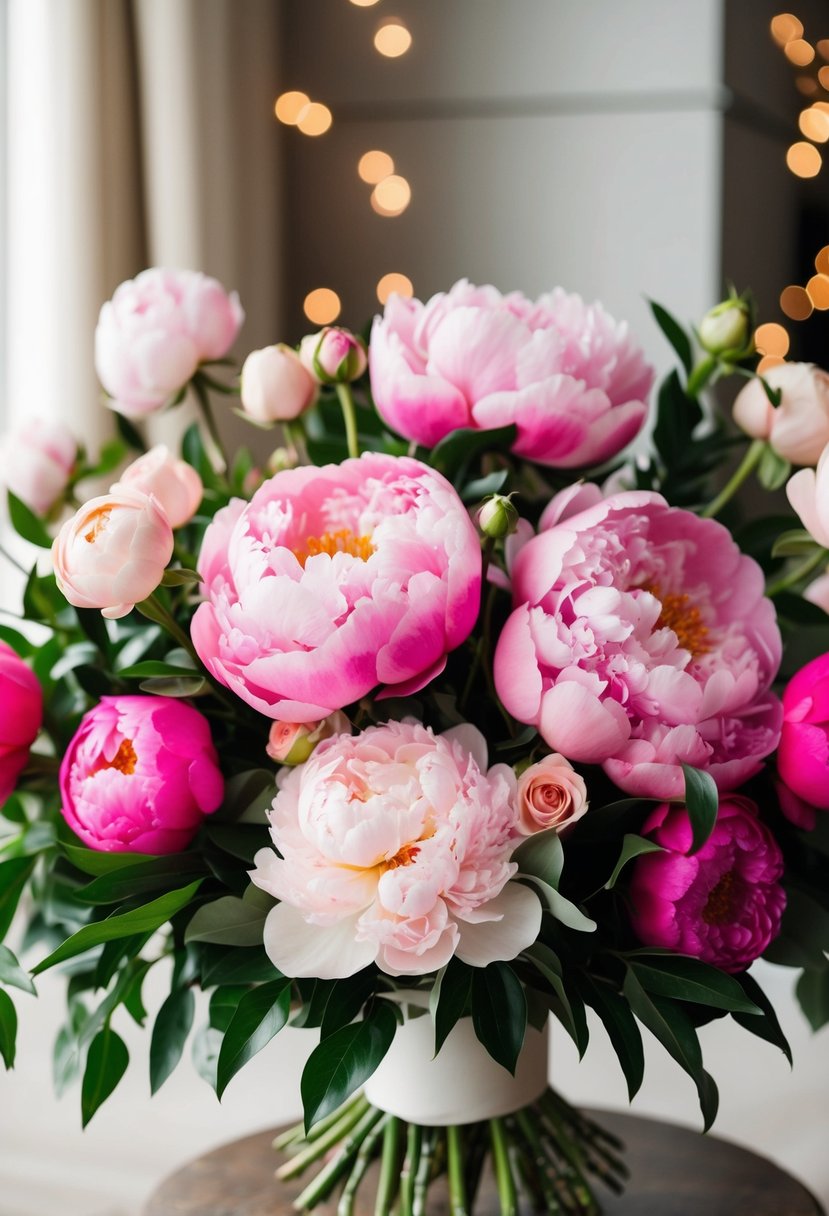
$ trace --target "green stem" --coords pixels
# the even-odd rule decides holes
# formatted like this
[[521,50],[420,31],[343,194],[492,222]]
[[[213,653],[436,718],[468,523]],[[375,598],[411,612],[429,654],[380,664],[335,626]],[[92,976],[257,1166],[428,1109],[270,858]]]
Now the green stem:
[[433,1128],[425,1128],[422,1135],[422,1142],[419,1162],[415,1176],[412,1201],[412,1216],[425,1216],[426,1212],[427,1194],[429,1184],[431,1180],[435,1149],[437,1144],[437,1131]]
[[415,1180],[419,1165],[422,1139],[422,1128],[416,1124],[409,1124],[407,1136],[407,1150],[400,1182],[400,1209],[399,1216],[412,1216],[414,1201]]
[[517,1216],[518,1207],[516,1186],[509,1159],[507,1142],[503,1125],[499,1118],[489,1120],[490,1134],[493,1152],[493,1163],[499,1198],[501,1216]]
[[734,495],[759,464],[766,446],[765,440],[755,439],[749,447],[741,463],[732,476],[717,496],[700,513],[703,518],[714,518]]
[[820,548],[807,559],[788,573],[768,585],[766,589],[766,595],[772,597],[796,585],[822,565],[829,561],[829,556],[824,548]]
[[399,1154],[401,1135],[401,1120],[394,1116],[390,1116],[385,1125],[380,1171],[375,1206],[375,1216],[389,1216],[399,1185]]
[[689,397],[697,398],[717,368],[718,360],[715,356],[711,355],[700,361],[689,375],[686,387],[686,392]]
[[337,395],[341,406],[345,427],[348,451],[350,457],[356,458],[360,456],[357,422],[354,400],[350,385],[345,383],[336,385]]
[[228,467],[228,459],[211,406],[207,386],[202,376],[197,373],[191,381],[212,446],[211,461],[217,473],[225,473]]
[[468,1210],[464,1171],[464,1154],[461,1129],[457,1126],[453,1125],[446,1128],[450,1210],[451,1216],[467,1216]]
[[363,1115],[336,1154],[293,1202],[293,1207],[298,1211],[309,1210],[328,1197],[336,1184],[352,1163],[366,1137],[384,1116],[384,1112],[371,1106]]
[[375,1150],[380,1139],[385,1133],[387,1119],[381,1119],[364,1139],[355,1159],[353,1167],[343,1189],[337,1208],[337,1216],[353,1216],[357,1191],[375,1155]]
[[24,576],[28,578],[30,571],[25,568],[8,550],[1,546],[0,547],[0,556],[4,557],[8,562]]
[[201,661],[190,638],[180,626],[156,592],[153,592],[143,601],[135,605],[138,611],[155,623],[161,625],[170,635],[190,656],[201,667]]
[[293,1158],[281,1166],[275,1173],[278,1178],[284,1180],[298,1176],[310,1165],[339,1143],[360,1121],[366,1113],[374,1114],[374,1107],[366,1111],[365,1107],[356,1106],[344,1113],[338,1121],[329,1127],[325,1133],[309,1144]]

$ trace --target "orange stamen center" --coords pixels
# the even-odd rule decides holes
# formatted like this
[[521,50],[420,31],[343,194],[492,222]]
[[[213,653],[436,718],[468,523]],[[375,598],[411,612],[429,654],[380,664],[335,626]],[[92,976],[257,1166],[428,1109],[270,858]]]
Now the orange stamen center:
[[420,851],[419,844],[412,842],[403,846],[394,857],[388,860],[385,864],[387,869],[394,869],[409,865],[415,860]]
[[657,585],[643,584],[642,589],[654,595],[661,602],[661,610],[655,629],[669,628],[675,633],[680,647],[690,652],[693,657],[697,658],[709,652],[711,648],[708,642],[709,630],[703,620],[701,610],[692,603],[689,596],[684,593],[670,593],[664,596]]
[[369,535],[356,536],[351,529],[344,528],[331,532],[326,532],[318,536],[308,536],[303,546],[292,549],[303,569],[308,558],[323,553],[332,556],[337,553],[345,553],[366,562],[375,550]]
[[84,533],[84,539],[91,544],[95,542],[100,534],[105,529],[111,513],[110,507],[99,507],[87,517],[87,522],[89,526],[89,530]]
[[133,775],[137,762],[137,755],[131,739],[123,739],[117,751],[111,760],[101,759],[94,770],[95,773],[107,769],[116,769],[126,775]]
[[717,925],[729,923],[733,920],[734,889],[735,877],[733,871],[728,871],[719,881],[711,891],[702,913],[702,918],[705,923],[711,925]]

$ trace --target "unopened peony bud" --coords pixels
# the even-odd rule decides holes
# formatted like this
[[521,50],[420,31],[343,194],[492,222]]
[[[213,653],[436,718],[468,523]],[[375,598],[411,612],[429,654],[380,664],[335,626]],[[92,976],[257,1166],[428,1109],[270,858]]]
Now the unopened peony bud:
[[750,351],[752,345],[750,339],[752,326],[750,305],[741,298],[732,297],[711,309],[704,317],[699,328],[699,339],[703,348],[713,355],[722,357],[729,356],[734,359],[744,358]]
[[299,356],[306,368],[323,384],[347,383],[356,380],[365,372],[367,365],[367,355],[363,342],[348,330],[338,327],[325,327],[319,334],[305,337],[301,342]]
[[313,404],[317,393],[317,382],[293,349],[282,343],[251,352],[243,365],[241,376],[241,402],[243,410],[257,422],[279,422],[290,421],[298,417]]
[[111,492],[117,492],[125,488],[154,496],[166,514],[172,528],[177,529],[187,523],[197,511],[203,496],[203,484],[197,471],[189,464],[172,456],[164,444],[156,446],[138,458],[124,470],[118,482],[111,486]]
[[278,763],[292,766],[304,763],[310,757],[318,743],[335,735],[350,734],[351,724],[346,715],[339,711],[320,721],[299,723],[286,722],[277,720],[272,723],[266,748],[268,756]]
[[477,519],[478,527],[484,535],[492,539],[501,539],[515,532],[519,519],[518,511],[513,505],[509,497],[496,494],[487,499],[477,512]]

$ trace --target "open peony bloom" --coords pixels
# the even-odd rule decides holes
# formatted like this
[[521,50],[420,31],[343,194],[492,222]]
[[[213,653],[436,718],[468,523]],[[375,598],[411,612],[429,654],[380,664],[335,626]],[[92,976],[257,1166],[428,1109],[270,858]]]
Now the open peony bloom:
[[40,729],[43,713],[43,695],[38,679],[27,665],[7,643],[0,641],[0,806],[4,803],[14,790],[17,780],[29,757],[29,750]]
[[534,941],[542,924],[539,898],[527,887],[510,881],[518,868],[509,858],[518,841],[514,773],[504,764],[487,769],[486,744],[476,728],[464,725],[439,736],[418,723],[406,720],[369,728],[357,736],[339,736],[322,743],[304,766],[279,774],[279,790],[270,813],[272,838],[278,852],[265,848],[256,854],[252,881],[282,902],[268,914],[263,942],[271,960],[285,975],[329,979],[347,977],[373,962],[390,975],[424,974],[444,966],[454,955],[475,967],[514,958]]
[[768,370],[763,377],[771,387],[781,391],[780,404],[776,407],[772,405],[760,380],[755,378],[743,387],[734,402],[733,417],[736,424],[751,437],[768,441],[778,455],[798,465],[815,465],[829,440],[829,375],[809,363],[784,363]]
[[217,514],[205,534],[198,566],[208,598],[195,613],[191,628],[193,642],[203,662],[218,679],[261,713],[286,722],[319,721],[383,683],[388,695],[409,695],[442,671],[448,652],[465,640],[476,621],[480,601],[481,557],[479,538],[456,492],[441,475],[412,459],[368,453],[337,465],[283,470],[261,486],[249,504],[237,499]]
[[38,516],[45,516],[64,493],[77,458],[77,442],[73,434],[63,423],[36,418],[17,427],[5,436],[0,447],[0,484],[8,489]]
[[804,527],[819,545],[829,549],[829,443],[818,458],[817,469],[805,468],[797,471],[789,480],[786,486],[786,493],[792,507],[798,515]]
[[170,853],[183,849],[193,837],[204,816],[218,809],[223,796],[223,781],[207,720],[191,706],[170,697],[137,696],[106,696],[85,715],[64,756],[60,771],[62,814],[73,831],[92,849],[109,852]]
[[188,383],[200,363],[223,358],[234,342],[245,316],[235,292],[229,296],[218,281],[199,272],[152,268],[121,284],[101,310],[95,334],[95,362],[99,379],[112,400],[112,407],[125,415],[139,417],[158,410]]
[[787,897],[779,882],[783,872],[783,857],[770,831],[759,819],[756,805],[745,797],[730,795],[720,801],[716,824],[709,839],[694,856],[686,856],[694,833],[685,807],[663,805],[655,809],[643,826],[643,833],[666,850],[636,858],[630,888],[631,918],[635,934],[645,945],[664,948],[697,958],[731,973],[746,969],[778,934]]
[[493,287],[475,287],[464,280],[425,303],[391,295],[382,317],[374,321],[369,351],[372,392],[378,411],[398,433],[431,447],[455,428],[472,427],[490,429],[514,423],[519,431],[512,451],[550,467],[570,468],[601,463],[620,451],[639,432],[647,413],[646,401],[655,374],[623,324],[616,323],[598,304],[588,306],[578,297],[557,289],[533,302],[516,292],[503,296]]
[[780,705],[768,689],[781,661],[781,642],[772,603],[765,598],[762,571],[752,559],[741,554],[723,525],[666,504],[659,494],[623,491],[536,535],[517,553],[512,573],[514,610],[498,639],[494,663],[496,688],[505,706],[519,721],[535,724],[550,747],[572,760],[603,764],[608,776],[626,792],[662,798],[681,797],[685,791],[681,762],[709,770],[721,789],[733,788],[758,770],[779,739]]
[[82,608],[100,608],[103,616],[114,619],[124,616],[139,602],[148,597],[159,585],[174,548],[173,532],[166,515],[156,499],[127,487],[90,500],[63,524],[52,546],[52,557],[57,584],[69,603]]
[[829,654],[824,654],[811,661],[798,671],[788,684],[783,695],[784,716],[777,759],[779,773],[786,786],[810,806],[829,810]]
[[154,447],[131,463],[122,473],[118,482],[111,487],[111,491],[116,492],[126,487],[148,495],[153,495],[165,513],[173,530],[181,527],[189,521],[198,509],[203,497],[203,483],[197,471],[185,461],[174,458],[164,444]]

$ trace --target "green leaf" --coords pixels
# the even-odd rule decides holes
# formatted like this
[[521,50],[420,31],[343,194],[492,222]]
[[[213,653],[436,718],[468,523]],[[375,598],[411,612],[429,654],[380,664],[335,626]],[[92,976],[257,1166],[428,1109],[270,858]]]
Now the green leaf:
[[0,939],[5,937],[14,915],[21,895],[34,869],[36,858],[28,857],[21,857],[11,859],[0,863]]
[[578,1049],[580,1058],[584,1055],[587,1046],[586,1029],[582,1019],[577,1018],[563,979],[563,970],[558,955],[542,942],[537,941],[524,952],[524,957],[529,959],[550,986],[558,999],[558,1003],[554,1011]]
[[770,491],[776,491],[784,485],[790,476],[792,467],[790,462],[777,454],[770,445],[766,445],[760,460],[757,472],[758,479],[763,487]]
[[120,439],[112,439],[105,443],[101,448],[94,468],[90,470],[90,475],[101,476],[114,470],[127,456],[127,444]]
[[620,855],[608,880],[604,885],[604,889],[609,890],[614,887],[622,871],[629,861],[644,854],[665,851],[662,847],[654,842],[635,834],[626,834],[623,839]]
[[656,322],[679,358],[686,372],[690,372],[693,364],[693,355],[691,341],[679,322],[662,306],[655,301],[649,300],[648,302]]
[[107,1025],[96,1035],[90,1046],[83,1078],[81,1099],[82,1113],[82,1126],[86,1127],[95,1113],[112,1093],[125,1073],[129,1062],[128,1050],[122,1039]]
[[814,968],[803,971],[796,985],[796,995],[801,1007],[813,1030],[817,1033],[829,1020],[829,964],[819,968]]
[[277,1034],[286,1025],[290,1013],[291,991],[291,979],[284,977],[252,989],[242,998],[225,1034],[219,1055],[217,1070],[217,1095],[221,1098],[228,1084],[235,1074]]
[[143,453],[147,450],[146,445],[140,433],[132,423],[123,415],[116,413],[116,426],[120,436],[129,447],[138,452]]
[[524,989],[514,971],[505,962],[494,962],[483,968],[474,968],[472,993],[472,1021],[476,1036],[493,1059],[513,1075],[525,1035],[527,1020],[527,1004]]
[[16,532],[31,544],[46,549],[51,549],[52,540],[43,523],[12,491],[7,490],[9,518]]
[[181,1058],[187,1038],[191,1029],[195,1011],[195,999],[191,988],[185,987],[172,991],[159,1009],[153,1029],[150,1047],[150,1079],[151,1093],[155,1094],[174,1070]]
[[23,991],[32,995],[36,995],[36,989],[29,975],[20,965],[12,951],[4,945],[0,945],[0,983],[18,988]]
[[768,998],[754,978],[746,972],[736,978],[747,996],[760,1010],[760,1014],[746,1014],[736,1013],[732,1014],[733,1020],[742,1027],[761,1039],[779,1048],[792,1066],[793,1060],[791,1049],[772,1005]]
[[144,981],[148,972],[152,966],[152,962],[142,960],[137,966],[124,990],[122,1002],[124,1007],[137,1025],[143,1028],[148,1015],[143,1002],[142,991]]
[[803,556],[812,553],[819,547],[812,536],[806,531],[802,529],[793,529],[783,533],[775,540],[771,552],[772,557],[784,557]]
[[119,678],[128,679],[142,679],[156,677],[164,677],[181,678],[192,677],[199,674],[195,669],[177,666],[165,662],[154,660],[143,660],[118,671]]
[[321,1041],[311,1054],[305,1066],[301,1081],[301,1090],[306,1131],[323,1118],[335,1110],[372,1075],[386,1054],[392,1042],[397,1024],[395,1015],[387,1002],[378,1001],[369,1016],[361,1021],[342,1028]]
[[17,1026],[17,1016],[14,1004],[10,996],[4,990],[0,988],[0,1054],[7,1070],[13,1068],[15,1059]]
[[502,489],[509,476],[509,470],[503,469],[469,482],[461,491],[461,498],[466,503],[475,503],[491,494],[499,493]]
[[118,903],[154,892],[179,885],[179,881],[187,876],[205,873],[205,866],[201,857],[194,853],[179,853],[123,866],[107,874],[102,875],[76,892],[76,899],[92,905]]
[[555,829],[548,829],[526,838],[513,853],[511,860],[518,864],[519,870],[523,875],[537,877],[557,891],[564,863],[564,855],[560,839]]
[[216,985],[248,984],[268,981],[273,978],[276,970],[260,944],[257,948],[243,948],[212,946],[203,946],[202,973],[202,986],[206,989]]
[[335,981],[325,1006],[321,1022],[321,1037],[324,1038],[355,1020],[374,991],[376,983],[376,970],[372,967],[367,967],[350,977]]
[[227,985],[216,989],[211,995],[209,1005],[209,1026],[224,1034],[230,1024],[242,998],[251,990],[245,985]]
[[454,956],[447,965],[440,971],[429,995],[429,1009],[435,1026],[435,1056],[438,1055],[446,1039],[458,1021],[467,1011],[471,993],[474,973],[472,968]]
[[626,957],[642,986],[648,993],[729,1011],[757,1015],[760,1011],[754,1002],[749,999],[736,979],[724,972],[697,959],[673,954],[660,954],[638,951]]
[[84,926],[69,938],[51,954],[34,968],[32,973],[36,974],[105,942],[142,933],[149,933],[159,928],[191,902],[203,880],[199,879],[183,888],[167,893],[139,908]]
[[152,695],[176,698],[192,698],[207,694],[210,690],[210,685],[206,678],[196,674],[176,677],[166,676],[142,680],[139,686],[142,691]]
[[717,786],[709,773],[694,768],[686,764],[682,764],[685,781],[685,805],[691,821],[693,836],[689,855],[696,853],[708,839],[716,823],[719,801]]
[[543,903],[556,919],[569,928],[579,932],[594,932],[597,928],[597,923],[588,917],[571,901],[567,899],[541,879],[529,875],[525,876],[519,873],[516,877],[525,881],[525,885],[531,885],[539,894]]
[[60,847],[74,867],[84,873],[95,877],[109,874],[121,869],[130,868],[136,865],[165,860],[160,856],[123,852],[106,853],[62,841]]
[[430,463],[452,481],[460,468],[470,462],[481,453],[487,451],[509,451],[517,435],[517,428],[513,425],[487,430],[483,429],[461,428],[452,431],[433,448],[430,455]]
[[218,822],[208,822],[206,829],[206,836],[222,851],[247,863],[252,865],[256,853],[270,842],[265,830],[265,825],[243,825]]
[[258,768],[248,770],[230,777],[226,782],[223,803],[214,818],[221,821],[230,820],[268,825],[267,812],[270,808],[276,793],[275,772],[270,770]]
[[641,1032],[626,1000],[608,985],[594,980],[586,974],[581,975],[579,985],[585,1000],[594,1010],[602,1022],[617,1056],[627,1083],[629,1098],[631,1102],[641,1086],[644,1075],[644,1053]]
[[110,642],[106,621],[102,616],[100,611],[96,609],[74,607],[74,610],[81,630],[100,653],[105,657],[109,654]]
[[185,933],[185,943],[197,941],[244,947],[248,947],[262,944],[266,912],[249,901],[233,896],[225,896],[199,908],[187,926]]
[[693,431],[702,419],[702,412],[698,402],[687,395],[681,383],[678,373],[675,369],[666,378],[660,387],[658,395],[657,418],[653,433],[653,442],[668,471],[672,471],[682,467],[692,449]]
[[165,570],[161,582],[161,586],[170,587],[199,584],[202,580],[197,571],[180,567],[176,567]]
[[197,1030],[194,1036],[191,1052],[191,1056],[194,1067],[199,1075],[215,1092],[218,1058],[224,1033],[206,1024]]

